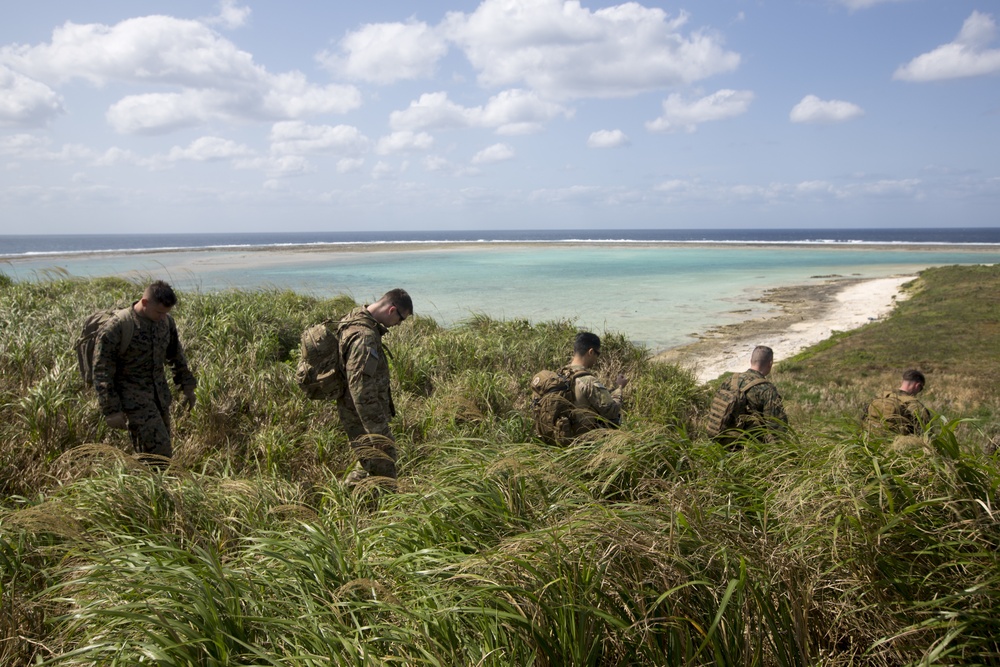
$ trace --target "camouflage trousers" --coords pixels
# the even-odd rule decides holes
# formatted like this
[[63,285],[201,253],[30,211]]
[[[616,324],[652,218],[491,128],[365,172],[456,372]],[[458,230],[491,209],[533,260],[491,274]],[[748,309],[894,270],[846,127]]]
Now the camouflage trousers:
[[172,454],[170,427],[170,416],[168,411],[155,404],[152,404],[139,410],[127,412],[128,431],[136,453],[145,454],[152,454],[170,458]]
[[349,483],[355,483],[368,476],[379,476],[395,479],[397,475],[395,463],[398,457],[396,447],[391,435],[383,434],[367,433],[359,416],[349,399],[338,401],[338,412],[341,423],[348,437],[358,462],[347,478]]

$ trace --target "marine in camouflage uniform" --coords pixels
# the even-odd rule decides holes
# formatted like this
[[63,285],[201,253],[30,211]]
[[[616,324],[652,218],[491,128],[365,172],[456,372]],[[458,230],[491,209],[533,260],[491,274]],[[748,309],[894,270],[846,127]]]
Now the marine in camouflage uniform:
[[600,352],[600,337],[590,332],[577,333],[574,343],[574,353],[570,364],[562,368],[559,373],[569,376],[577,375],[574,384],[574,404],[577,409],[574,418],[577,434],[598,428],[616,428],[620,425],[622,413],[623,389],[628,381],[623,375],[619,375],[614,389],[610,390],[589,370],[599,362]]
[[340,351],[348,388],[337,402],[339,417],[358,459],[358,466],[348,475],[347,482],[351,486],[369,475],[396,478],[397,452],[389,423],[395,412],[391,395],[390,375],[386,349],[381,340],[389,328],[403,322],[412,312],[412,301],[404,290],[396,289],[387,293],[378,302],[356,309],[343,318],[339,326]]
[[[123,316],[112,318],[102,326],[97,335],[94,356],[94,386],[102,412],[111,427],[127,427],[136,452],[170,457],[172,453],[169,409],[173,398],[164,371],[164,364],[170,365],[174,382],[184,393],[189,407],[193,406],[196,380],[188,365],[174,322],[168,313],[176,302],[176,297],[168,284],[158,281],[148,287],[141,299],[133,304]],[[127,348],[120,350],[125,323],[123,317],[129,317],[133,332]]]
[[739,385],[740,389],[756,380],[765,380],[745,391],[747,411],[738,418],[736,428],[747,432],[758,441],[773,442],[779,435],[787,430],[788,418],[784,408],[782,399],[775,385],[765,379],[767,374],[758,369],[750,368],[741,375]]
[[597,377],[593,375],[581,364],[571,364],[560,370],[560,374],[570,376],[582,372],[576,379],[574,383],[574,403],[580,414],[579,425],[581,431],[591,430],[598,428],[613,426],[617,427],[621,422],[622,401],[622,387],[617,387],[613,390],[608,390]]
[[869,403],[864,418],[865,429],[870,433],[880,432],[884,434],[921,435],[931,420],[930,411],[916,398],[925,386],[925,376],[919,370],[911,369],[903,373],[901,385],[897,390],[884,393],[880,398]]

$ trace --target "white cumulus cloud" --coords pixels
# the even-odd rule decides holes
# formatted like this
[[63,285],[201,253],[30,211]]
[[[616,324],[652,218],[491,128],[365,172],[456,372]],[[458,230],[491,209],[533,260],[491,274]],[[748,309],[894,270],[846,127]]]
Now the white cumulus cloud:
[[705,97],[689,101],[679,94],[671,94],[663,103],[663,115],[656,119],[646,123],[646,129],[655,132],[668,132],[681,128],[693,133],[699,124],[710,121],[723,120],[741,115],[746,112],[754,97],[753,92],[723,89]]
[[301,72],[272,73],[254,62],[252,56],[201,22],[162,16],[148,16],[125,20],[114,25],[66,23],[54,30],[50,42],[33,46],[17,45],[0,48],[0,64],[35,80],[54,86],[80,78],[100,87],[114,82],[167,87],[168,91],[125,96],[108,109],[107,119],[118,132],[153,134],[213,121],[271,121],[306,117],[313,114],[342,113],[361,106],[360,92],[352,86],[311,84]]
[[22,155],[26,152],[32,152],[45,149],[49,142],[48,139],[25,133],[20,134],[0,136],[0,155]]
[[450,162],[444,157],[437,155],[426,156],[423,162],[425,169],[430,172],[444,171],[451,168]]
[[595,148],[611,148],[623,146],[628,144],[629,140],[625,133],[618,129],[613,130],[601,130],[591,133],[587,142],[588,147]]
[[229,29],[235,29],[246,25],[251,14],[252,10],[248,7],[239,5],[236,0],[222,0],[219,4],[219,12],[217,16],[206,19],[206,23],[217,24]]
[[859,106],[849,102],[838,100],[822,100],[814,95],[807,95],[797,104],[793,108],[790,113],[790,121],[797,123],[839,123],[854,119],[864,115],[863,109]]
[[866,9],[882,4],[893,2],[903,2],[909,0],[839,0],[840,4],[844,5],[849,9],[853,11],[855,10]]
[[411,21],[406,23],[388,23],[368,24],[344,37],[339,43],[340,53],[322,52],[317,57],[320,62],[334,73],[348,78],[386,84],[401,80],[414,79],[431,75],[438,60],[447,53],[448,46],[435,29],[422,22]]
[[142,157],[129,150],[124,149],[117,147],[111,147],[93,161],[93,166],[106,167],[113,167],[121,165],[136,165],[151,168],[155,168],[161,165],[161,160]]
[[423,132],[415,133],[409,130],[402,130],[380,138],[376,145],[375,152],[381,155],[385,155],[393,153],[410,152],[416,151],[421,152],[428,150],[433,146],[434,140],[431,135]]
[[405,110],[390,113],[390,126],[395,130],[416,130],[470,128],[482,128],[493,129],[501,134],[523,134],[541,129],[543,124],[559,116],[570,117],[573,112],[558,104],[542,100],[536,93],[519,89],[501,91],[489,100],[486,105],[475,107],[464,107],[450,100],[446,92],[425,93]]
[[391,165],[383,161],[380,161],[375,164],[371,172],[372,179],[379,180],[390,179],[395,177],[397,172]]
[[355,157],[367,151],[371,142],[358,128],[346,125],[310,125],[301,121],[285,121],[274,124],[269,137],[273,154],[282,155],[330,154]]
[[[281,155],[277,156],[242,158],[236,159],[233,164],[236,169],[254,169],[263,171],[268,179],[279,179],[304,175],[316,171],[315,167],[309,163],[305,157],[298,155]],[[276,184],[272,184],[265,186],[272,187]]]
[[338,174],[345,174],[359,171],[364,165],[364,158],[343,158],[337,161],[336,169]]
[[0,126],[38,127],[45,124],[64,112],[62,97],[45,84],[18,73],[0,64]]
[[682,32],[688,16],[682,12],[674,18],[662,10],[631,2],[591,11],[575,0],[483,0],[473,13],[450,12],[441,26],[448,39],[458,44],[477,71],[480,83],[487,87],[525,87],[551,99],[628,96],[681,83],[690,83],[718,73],[732,71],[739,65],[740,55],[724,49],[721,38],[707,31]]
[[0,137],[0,155],[8,155],[18,159],[67,163],[96,159],[97,155],[94,151],[80,144],[63,144],[59,150],[50,150],[51,140],[47,138],[23,133]]
[[192,161],[201,162],[226,160],[238,157],[252,156],[255,152],[245,145],[237,143],[233,141],[211,136],[204,136],[193,141],[186,147],[174,146],[167,155],[167,160],[174,162],[179,161]]
[[477,165],[494,163],[509,160],[513,158],[515,154],[513,149],[508,144],[498,143],[490,146],[476,153],[472,159],[472,164]]
[[895,71],[893,79],[918,82],[935,81],[1000,73],[1000,49],[987,47],[996,39],[997,27],[992,15],[974,11],[965,21],[957,38],[953,42],[940,46],[929,52],[918,56]]

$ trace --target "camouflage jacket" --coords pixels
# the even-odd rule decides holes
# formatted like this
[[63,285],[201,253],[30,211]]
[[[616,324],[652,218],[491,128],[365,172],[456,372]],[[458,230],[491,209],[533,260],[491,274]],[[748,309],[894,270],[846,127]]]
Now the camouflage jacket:
[[123,320],[113,317],[98,331],[94,354],[94,386],[103,415],[109,415],[121,412],[131,413],[157,405],[164,410],[168,410],[173,398],[164,371],[165,363],[171,366],[174,383],[183,389],[194,388],[197,382],[188,365],[173,319],[169,315],[157,322],[140,315],[132,308],[128,312],[133,324],[133,335],[124,353],[120,354]]
[[[787,428],[788,420],[780,394],[773,383],[767,381],[750,388],[745,392],[746,398],[747,412],[741,416],[737,426],[742,430],[764,429],[763,440],[772,441],[776,433],[784,432]],[[754,369],[749,369],[741,375],[740,384],[741,388],[752,381],[766,377]]]
[[389,423],[394,413],[390,383],[390,373],[386,350],[381,339],[388,330],[373,317],[364,306],[352,311],[340,321],[340,350],[349,392],[358,416],[364,427],[366,433],[379,434],[392,438]]
[[[577,378],[574,385],[574,399],[575,405],[578,409],[595,413],[601,418],[616,425],[620,424],[622,404],[622,388],[617,388],[613,391],[609,391],[596,376],[589,374]],[[581,364],[569,364],[560,371],[569,375],[586,370]],[[592,429],[599,426],[598,420],[593,420]]]

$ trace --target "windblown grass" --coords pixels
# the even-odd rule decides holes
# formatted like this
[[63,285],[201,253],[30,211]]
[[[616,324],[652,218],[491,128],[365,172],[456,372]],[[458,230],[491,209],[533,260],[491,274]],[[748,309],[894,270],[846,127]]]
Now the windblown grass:
[[[200,381],[196,411],[175,414],[176,457],[165,470],[136,462],[122,434],[106,430],[77,375],[71,345],[86,313],[133,298],[142,284],[115,280],[0,281],[0,665],[9,665],[570,665],[825,665],[988,664],[1000,661],[1000,531],[995,514],[1000,473],[977,434],[988,431],[998,398],[984,388],[979,401],[954,389],[989,365],[990,312],[971,317],[968,349],[927,345],[925,354],[903,355],[885,341],[919,321],[955,315],[967,289],[945,289],[958,281],[997,286],[996,271],[927,271],[920,289],[895,316],[782,365],[777,373],[798,428],[787,441],[728,452],[700,436],[695,424],[710,391],[674,367],[658,365],[618,334],[604,334],[601,374],[631,376],[624,428],[590,434],[568,448],[550,448],[531,438],[528,383],[533,371],[564,364],[576,328],[569,322],[496,321],[479,315],[448,330],[418,316],[390,334],[401,477],[392,492],[347,491],[338,480],[353,462],[333,405],[306,400],[293,384],[299,333],[308,324],[344,313],[355,304],[346,299],[319,300],[279,291],[183,294],[175,315]],[[950,397],[932,437],[892,440],[862,437],[853,411],[878,381],[911,364],[929,369],[928,404]],[[874,355],[869,371],[855,365],[861,350]]]

